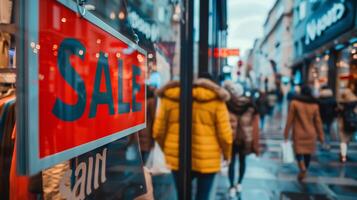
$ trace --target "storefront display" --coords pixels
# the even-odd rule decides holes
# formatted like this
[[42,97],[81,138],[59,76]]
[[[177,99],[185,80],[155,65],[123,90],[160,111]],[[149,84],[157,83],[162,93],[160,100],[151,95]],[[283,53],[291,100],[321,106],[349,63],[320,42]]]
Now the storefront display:
[[321,3],[316,9],[309,12],[310,14],[301,26],[305,28],[302,35],[297,43],[301,43],[303,55],[299,58],[295,58],[303,65],[303,74],[303,78],[308,84],[314,88],[315,94],[317,97],[322,87],[327,87],[333,90],[335,96],[339,95],[341,90],[348,87],[357,92],[353,87],[354,83],[353,79],[357,71],[354,71],[354,57],[354,45],[356,38],[356,14],[357,5],[356,1],[350,0],[332,0]]
[[337,82],[336,86],[337,96],[341,96],[339,95],[344,89],[348,88],[356,94],[357,94],[357,43],[354,44],[349,46],[343,49],[338,53],[337,66]]
[[[172,24],[172,16],[175,3],[168,1],[104,1],[90,0],[86,1],[62,0],[0,0],[0,162],[0,199],[47,199],[133,199],[144,194],[147,190],[138,138],[139,132],[146,127],[146,91],[152,69],[156,71],[163,83],[169,81],[172,77],[173,60],[179,60],[179,54],[174,50],[179,49],[179,23]],[[170,44],[170,51],[162,53],[160,44]],[[141,24],[149,23],[153,28],[148,32]],[[155,69],[148,68],[148,63],[155,64]],[[169,187],[168,192],[173,192],[173,181]]]
[[315,60],[311,63],[309,67],[308,78],[308,83],[313,87],[315,95],[318,96],[319,91],[322,87],[327,86],[328,86],[328,79],[329,73],[328,62],[329,56],[327,55],[324,56],[320,58],[320,57],[315,58]]

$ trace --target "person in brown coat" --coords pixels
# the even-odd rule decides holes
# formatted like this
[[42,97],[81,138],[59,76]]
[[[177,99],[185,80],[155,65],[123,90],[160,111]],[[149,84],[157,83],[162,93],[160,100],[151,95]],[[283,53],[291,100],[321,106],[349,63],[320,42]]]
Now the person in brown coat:
[[154,145],[154,141],[152,133],[153,125],[155,117],[156,105],[157,100],[156,99],[154,94],[155,92],[155,88],[150,86],[147,86],[147,127],[139,132],[139,139],[140,149],[142,157],[143,163],[145,164],[149,155],[150,151]]
[[[245,173],[246,165],[246,156],[251,153],[256,153],[254,154],[259,155],[259,115],[257,110],[253,103],[252,98],[243,95],[244,91],[243,86],[237,85],[230,81],[226,81],[224,84],[224,88],[231,94],[231,99],[227,102],[227,106],[230,113],[231,125],[233,132],[234,141],[233,142],[232,160],[229,166],[229,176],[230,186],[229,194],[231,198],[235,198],[237,191],[239,194],[242,190],[241,184]],[[239,157],[239,175],[237,184],[236,185],[234,179],[235,177],[235,162],[237,154]]]
[[289,132],[292,128],[292,135],[293,145],[300,172],[298,175],[298,180],[300,181],[304,179],[311,160],[311,154],[315,153],[316,143],[317,138],[322,144],[324,141],[324,136],[321,118],[320,117],[319,106],[317,101],[312,97],[312,93],[311,89],[307,86],[303,86],[301,91],[301,95],[294,97],[289,107],[289,111],[285,129],[284,134],[285,141],[287,141],[289,137]]

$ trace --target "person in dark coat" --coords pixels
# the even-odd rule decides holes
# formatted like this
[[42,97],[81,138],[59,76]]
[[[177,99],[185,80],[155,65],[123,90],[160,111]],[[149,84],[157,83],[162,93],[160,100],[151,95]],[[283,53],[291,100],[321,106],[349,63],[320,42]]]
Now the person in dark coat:
[[320,115],[323,123],[323,127],[325,135],[325,148],[328,149],[330,148],[327,142],[331,140],[331,126],[333,122],[337,115],[337,104],[336,100],[333,96],[333,93],[331,89],[327,88],[323,88],[320,92],[319,103]]
[[338,119],[340,138],[340,160],[343,164],[347,161],[347,157],[348,145],[357,131],[357,96],[349,89],[344,89],[341,93],[339,99],[339,115]]
[[265,125],[265,119],[268,112],[268,101],[267,96],[265,92],[260,92],[259,97],[256,102],[256,107],[258,114],[259,112],[260,120],[260,128],[263,132]]

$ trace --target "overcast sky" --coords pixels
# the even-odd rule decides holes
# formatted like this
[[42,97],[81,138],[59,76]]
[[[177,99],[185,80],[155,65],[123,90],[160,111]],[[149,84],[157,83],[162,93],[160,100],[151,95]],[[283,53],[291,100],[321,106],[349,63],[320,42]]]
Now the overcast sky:
[[[255,38],[261,37],[263,34],[263,24],[268,13],[274,4],[275,0],[228,0],[228,22],[229,26],[228,31],[228,48],[240,48],[242,55],[250,48],[252,48]],[[229,59],[230,64],[233,65],[236,61],[236,59]]]

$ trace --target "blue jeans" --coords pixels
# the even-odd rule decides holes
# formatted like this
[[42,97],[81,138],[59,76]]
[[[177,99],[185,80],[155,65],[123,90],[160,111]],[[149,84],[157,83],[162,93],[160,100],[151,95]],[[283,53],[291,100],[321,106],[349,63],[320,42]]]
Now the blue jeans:
[[[193,171],[192,172],[191,177],[192,181],[193,179],[197,179],[197,188],[196,193],[195,200],[209,200],[211,191],[212,191],[213,187],[214,183],[213,185],[216,175],[216,173],[208,173],[206,174]],[[178,171],[172,171],[174,178],[176,186],[177,189],[178,183],[178,178],[179,174]]]

